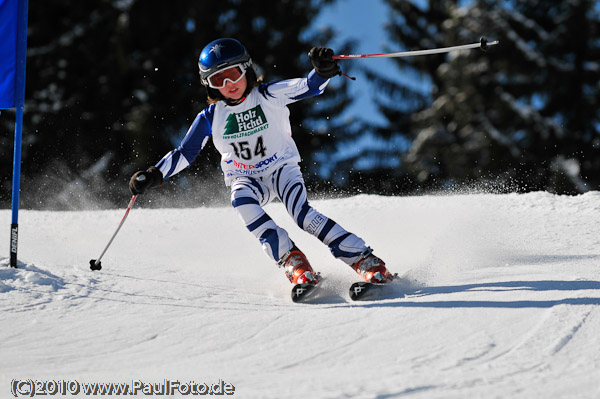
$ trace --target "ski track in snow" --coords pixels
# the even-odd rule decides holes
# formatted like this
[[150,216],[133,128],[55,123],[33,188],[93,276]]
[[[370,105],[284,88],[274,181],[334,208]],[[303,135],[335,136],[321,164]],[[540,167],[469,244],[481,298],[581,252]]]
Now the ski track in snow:
[[[19,269],[8,268],[8,258],[0,256],[0,340],[1,344],[0,397],[9,397],[12,379],[65,379],[83,382],[157,382],[169,379],[212,383],[222,379],[237,387],[233,397],[248,398],[600,398],[600,280],[597,275],[600,258],[600,192],[571,197],[539,193],[499,195],[487,194],[410,197],[359,196],[345,199],[311,201],[316,208],[364,238],[392,271],[402,274],[411,268],[410,280],[387,287],[380,301],[351,302],[347,290],[358,277],[345,265],[331,257],[327,248],[313,237],[298,230],[279,202],[267,206],[267,212],[288,231],[296,244],[306,252],[314,267],[325,276],[318,297],[310,304],[292,304],[290,296],[291,285],[265,255],[231,208],[159,209],[134,208],[120,233],[102,260],[103,270],[90,272],[88,260],[98,256],[123,215],[121,210],[68,212],[20,211]],[[8,238],[0,244],[0,254],[8,254]],[[8,226],[11,212],[4,209],[0,214]]]

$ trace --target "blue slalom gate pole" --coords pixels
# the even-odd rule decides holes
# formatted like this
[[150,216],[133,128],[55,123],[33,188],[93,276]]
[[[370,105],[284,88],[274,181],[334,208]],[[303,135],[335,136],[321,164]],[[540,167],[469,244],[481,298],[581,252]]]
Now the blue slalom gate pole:
[[11,239],[10,240],[10,266],[16,268],[17,266],[18,231],[18,218],[20,194],[21,155],[22,139],[22,130],[23,108],[22,106],[16,108],[15,136],[14,143],[13,168],[12,201]]
[[16,114],[13,165],[12,198],[12,213],[10,245],[10,266],[17,268],[18,228],[18,218],[20,194],[21,158],[23,111],[24,107],[25,91],[27,38],[28,0],[18,0],[17,23],[16,61],[15,82],[15,102]]

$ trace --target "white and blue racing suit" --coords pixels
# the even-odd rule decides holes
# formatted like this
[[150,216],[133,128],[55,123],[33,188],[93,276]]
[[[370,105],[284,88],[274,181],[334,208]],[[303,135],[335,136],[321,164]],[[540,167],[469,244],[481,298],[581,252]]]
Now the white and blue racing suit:
[[221,155],[221,165],[226,185],[231,187],[232,205],[241,217],[249,231],[260,240],[264,250],[276,262],[294,246],[285,230],[278,226],[261,208],[275,198],[280,199],[299,227],[317,237],[330,248],[333,255],[351,266],[367,248],[364,241],[317,211],[309,205],[305,186],[298,163],[301,159],[291,133],[288,104],[322,93],[329,81],[317,75],[313,69],[307,78],[302,78],[263,83],[253,89],[240,104],[230,105],[223,101],[212,104],[198,114],[181,143],[176,149],[168,153],[156,166],[166,179],[188,167],[195,159],[211,137],[215,146]]

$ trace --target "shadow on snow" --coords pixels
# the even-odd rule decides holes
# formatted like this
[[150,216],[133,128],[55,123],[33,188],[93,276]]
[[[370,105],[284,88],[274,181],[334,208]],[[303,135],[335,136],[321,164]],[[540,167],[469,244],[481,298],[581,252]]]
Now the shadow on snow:
[[[471,284],[448,286],[427,286],[403,293],[390,294],[381,297],[381,300],[400,299],[408,295],[412,298],[421,298],[433,295],[453,294],[464,292],[490,292],[557,291],[568,292],[600,290],[600,282],[585,280],[566,281],[552,280],[544,280],[540,281],[513,281]],[[550,300],[515,300],[507,301],[475,300],[419,301],[373,302],[360,304],[364,307],[401,307],[442,308],[548,308],[562,304],[571,305],[600,305],[600,297],[589,297],[582,297],[566,298]]]

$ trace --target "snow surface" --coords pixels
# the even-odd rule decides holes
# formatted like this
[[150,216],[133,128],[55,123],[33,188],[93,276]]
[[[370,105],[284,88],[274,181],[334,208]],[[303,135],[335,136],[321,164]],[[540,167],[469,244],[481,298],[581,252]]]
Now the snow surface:
[[[22,211],[20,215],[19,269],[8,268],[8,259],[0,256],[0,397],[9,397],[12,379],[76,380],[80,382],[161,382],[165,379],[213,383],[220,379],[235,386],[235,398],[600,398],[600,192],[568,197],[539,192],[526,194],[485,194],[409,197],[384,197],[364,195],[343,199],[311,201],[314,207],[365,239],[392,270],[401,273],[412,268],[413,285],[395,288],[384,300],[356,303],[349,301],[347,287],[358,278],[346,265],[332,258],[326,247],[294,225],[279,202],[266,208],[307,254],[316,269],[324,273],[323,296],[312,304],[293,304],[290,299],[290,283],[269,260],[230,207],[187,209],[134,209],[102,261],[103,271],[90,272],[88,260],[98,257],[123,216],[124,210],[64,212]],[[9,238],[0,241],[0,253],[8,255]],[[2,210],[0,218],[10,225],[10,211]]]

